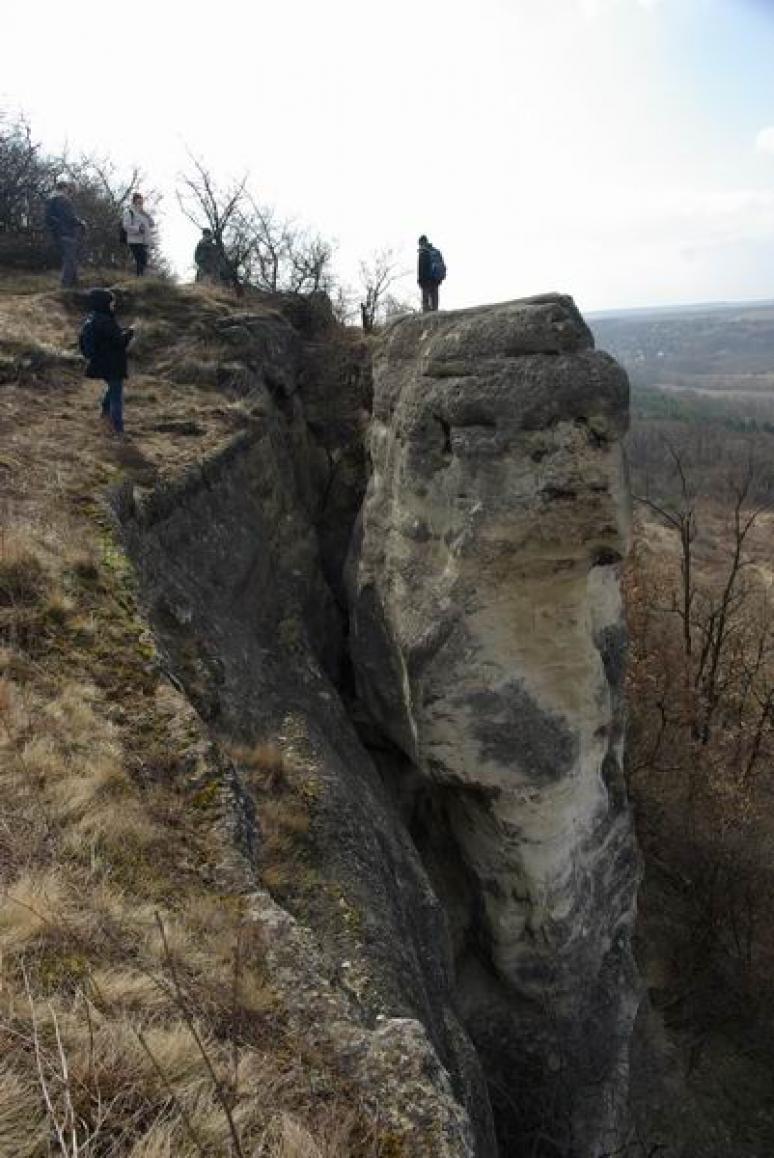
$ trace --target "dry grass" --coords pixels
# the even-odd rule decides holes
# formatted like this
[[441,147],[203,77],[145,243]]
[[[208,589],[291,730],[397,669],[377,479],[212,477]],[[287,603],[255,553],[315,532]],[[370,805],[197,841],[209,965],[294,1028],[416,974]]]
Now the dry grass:
[[[92,1158],[166,1158],[235,1153],[276,1158],[368,1157],[382,1152],[351,1088],[325,1057],[313,1055],[290,1030],[265,965],[265,949],[241,896],[217,889],[222,849],[210,809],[199,802],[217,797],[219,769],[189,785],[183,771],[203,742],[198,722],[181,696],[160,676],[152,639],[135,605],[131,576],[101,511],[100,496],[108,484],[128,477],[141,487],[178,472],[232,436],[235,415],[214,388],[211,368],[188,388],[150,373],[162,345],[169,364],[198,356],[206,327],[230,307],[222,294],[197,288],[182,292],[160,282],[120,287],[125,318],[158,316],[138,348],[147,376],[129,380],[126,418],[138,441],[126,452],[107,442],[97,422],[95,386],[63,369],[81,308],[76,298],[60,294],[49,277],[0,281],[0,361],[17,377],[0,394],[0,429],[14,430],[14,442],[0,451],[0,953],[0,1154],[22,1158],[61,1154]],[[309,781],[271,745],[238,754],[246,779],[263,803],[265,877],[288,889],[314,885],[304,855],[309,823]],[[16,341],[36,350],[36,385],[23,376]],[[177,417],[201,424],[200,438],[174,434]]]
[[[217,855],[200,816],[165,782],[141,785],[131,773],[136,725],[149,729],[146,674],[125,656],[120,720],[114,718],[113,692],[117,641],[130,653],[138,638],[137,624],[128,612],[108,653],[62,646],[87,610],[100,621],[100,601],[113,601],[115,580],[80,538],[75,556],[64,543],[25,531],[19,522],[0,563],[15,597],[7,602],[0,688],[0,791],[5,802],[0,827],[0,878],[4,889],[0,911],[0,1051],[7,1060],[0,1086],[0,1153],[36,1156],[50,1153],[53,1128],[56,1153],[88,1155],[229,1154],[235,1131],[245,1154],[326,1156],[376,1153],[349,1094],[326,1078],[323,1096],[311,1093],[308,1056],[288,1032],[263,966],[263,947],[239,899],[214,896],[190,867],[192,849],[207,864]],[[278,863],[310,823],[280,752],[267,746],[242,754],[247,774],[267,798],[267,848]],[[54,628],[48,619],[28,619],[25,651],[13,621],[58,598],[67,604]],[[175,723],[166,688],[154,740],[162,745],[165,725]],[[179,726],[168,742],[181,743]]]
[[236,747],[229,751],[239,768],[242,782],[259,805],[262,833],[260,856],[261,879],[267,888],[283,903],[313,895],[320,887],[320,878],[314,866],[311,814],[317,789],[315,782],[306,769],[286,757],[279,747],[271,743],[260,743],[250,748]]

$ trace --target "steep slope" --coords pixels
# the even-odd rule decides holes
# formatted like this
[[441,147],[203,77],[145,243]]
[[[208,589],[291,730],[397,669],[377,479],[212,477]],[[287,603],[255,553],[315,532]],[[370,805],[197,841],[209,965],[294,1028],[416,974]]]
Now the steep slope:
[[626,530],[618,438],[625,422],[626,380],[609,358],[593,353],[588,333],[568,299],[546,299],[396,324],[377,354],[370,490],[347,566],[347,550],[367,483],[372,348],[332,324],[324,300],[258,299],[237,305],[216,293],[149,283],[118,288],[123,316],[140,324],[126,406],[130,443],[112,443],[97,426],[95,385],[84,382],[72,347],[79,296],[46,291],[0,295],[0,473],[5,531],[0,550],[5,825],[0,865],[6,890],[0,929],[7,979],[1,1028],[13,1060],[1,1089],[0,1126],[23,1153],[44,1154],[54,1121],[77,1126],[83,1154],[228,1153],[420,1156],[516,1154],[598,1156],[617,1138],[634,995],[628,943],[636,865],[620,778],[622,649],[616,569]]
[[[0,560],[3,821],[0,831],[3,1079],[0,1083],[0,1153],[42,1155],[73,1133],[82,1154],[245,1153],[330,1155],[473,1154],[474,1133],[418,1015],[420,1010],[454,1065],[458,1097],[464,1100],[467,1072],[486,1154],[487,1102],[465,1034],[444,1018],[447,957],[439,907],[408,841],[389,823],[375,773],[356,741],[317,655],[334,670],[340,658],[343,618],[321,577],[309,506],[325,528],[324,495],[337,510],[354,508],[349,442],[360,426],[369,391],[359,343],[328,338],[339,428],[321,422],[318,442],[300,417],[296,389],[321,360],[318,332],[329,324],[312,303],[282,302],[290,317],[257,301],[248,312],[215,295],[151,283],[117,288],[122,316],[139,324],[127,400],[128,444],[108,440],[98,422],[97,385],[84,381],[73,341],[82,308],[79,296],[46,291],[1,297],[2,525]],[[357,775],[358,763],[366,783],[348,813],[336,811],[335,777]],[[117,537],[116,510],[138,564],[140,586]],[[367,947],[372,934],[396,967],[393,975]],[[317,925],[317,937],[290,915],[290,908]],[[364,863],[376,874],[355,889]],[[359,861],[335,871],[362,844]],[[418,928],[428,955],[419,966]],[[332,534],[331,559],[342,552]]]

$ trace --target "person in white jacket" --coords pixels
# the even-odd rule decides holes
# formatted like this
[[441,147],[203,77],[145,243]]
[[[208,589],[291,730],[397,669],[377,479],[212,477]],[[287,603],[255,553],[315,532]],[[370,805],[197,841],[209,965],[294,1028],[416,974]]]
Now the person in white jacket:
[[143,198],[140,192],[133,193],[131,206],[126,208],[123,214],[122,223],[128,245],[134,258],[137,277],[143,276],[148,263],[149,249],[155,227],[153,219],[144,209]]

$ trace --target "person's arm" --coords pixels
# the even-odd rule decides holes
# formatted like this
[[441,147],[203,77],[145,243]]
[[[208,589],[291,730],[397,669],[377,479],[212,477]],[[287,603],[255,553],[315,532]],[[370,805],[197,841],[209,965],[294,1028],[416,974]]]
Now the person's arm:
[[424,249],[420,251],[418,261],[418,275],[417,279],[419,285],[426,283],[430,280],[431,265],[430,260],[430,255],[428,250]]
[[99,318],[99,324],[95,328],[95,339],[98,339],[99,346],[104,350],[124,350],[133,336],[133,330],[122,329],[114,317],[102,314]]
[[85,227],[85,223],[76,215],[73,205],[68,201],[62,200],[59,206],[59,216],[61,224],[65,230],[72,230],[76,231]]

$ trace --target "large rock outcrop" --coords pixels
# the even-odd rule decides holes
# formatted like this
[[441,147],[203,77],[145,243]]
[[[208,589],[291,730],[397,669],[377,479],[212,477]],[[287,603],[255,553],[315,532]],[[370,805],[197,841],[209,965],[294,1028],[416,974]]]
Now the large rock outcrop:
[[381,735],[383,776],[391,781],[451,923],[456,960],[457,1003],[486,1068],[499,1123],[501,1152],[596,1156],[615,1143],[625,1094],[628,1040],[638,998],[630,946],[638,865],[622,778],[624,631],[617,573],[627,537],[627,493],[620,441],[627,424],[628,385],[625,373],[608,355],[594,350],[592,337],[570,298],[553,295],[473,310],[402,318],[389,329],[375,360],[370,482],[350,566],[352,655],[360,698]]
[[491,1158],[496,1152],[489,1100],[479,1061],[454,1009],[450,945],[445,916],[417,852],[338,694],[347,674],[345,620],[335,599],[336,581],[366,478],[361,429],[371,396],[360,350],[310,347],[282,318],[239,313],[218,324],[218,340],[229,352],[225,374],[244,407],[243,428],[220,449],[170,482],[147,489],[123,481],[113,501],[165,670],[187,696],[218,747],[241,752],[269,746],[282,752],[283,778],[303,800],[310,824],[292,871],[308,879],[301,887],[275,891],[291,913],[271,902],[263,889],[266,847],[276,837],[283,803],[259,792],[248,767],[235,760],[236,797],[247,805],[216,821],[231,832],[256,925],[265,933],[272,986],[282,994],[288,1018],[305,1031],[310,1050],[323,1048],[381,1127],[385,1152],[429,1158]]

